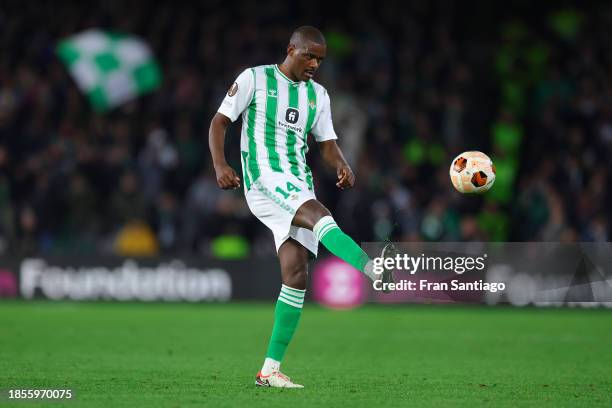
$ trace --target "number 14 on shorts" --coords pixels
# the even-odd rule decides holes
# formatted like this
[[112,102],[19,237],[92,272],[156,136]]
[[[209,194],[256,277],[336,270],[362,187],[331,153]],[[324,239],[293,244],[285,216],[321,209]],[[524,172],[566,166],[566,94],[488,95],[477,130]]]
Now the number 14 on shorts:
[[280,187],[280,186],[276,187],[275,191],[281,195],[282,195],[284,199],[289,199],[291,191],[292,192],[299,192],[302,190],[290,182],[286,182],[286,188],[285,190]]

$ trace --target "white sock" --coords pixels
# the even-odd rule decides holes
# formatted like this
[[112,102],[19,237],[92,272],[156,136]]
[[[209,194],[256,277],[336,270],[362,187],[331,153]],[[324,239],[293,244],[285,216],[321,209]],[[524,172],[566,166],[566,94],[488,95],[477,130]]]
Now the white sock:
[[373,271],[373,261],[370,259],[366,264],[364,268],[364,274],[370,278],[373,281],[380,279],[380,275],[375,274]]
[[265,358],[265,359],[261,372],[263,376],[267,376],[271,374],[275,371],[279,371],[280,369],[280,362],[270,358]]

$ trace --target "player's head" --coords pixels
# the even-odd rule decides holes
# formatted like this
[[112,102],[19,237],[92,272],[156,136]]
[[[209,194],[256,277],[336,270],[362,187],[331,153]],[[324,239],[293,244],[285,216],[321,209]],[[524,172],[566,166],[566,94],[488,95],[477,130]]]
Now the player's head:
[[317,28],[310,26],[301,26],[295,30],[291,36],[287,49],[287,56],[286,61],[293,77],[301,81],[307,81],[312,78],[319,67],[326,54],[326,43],[325,38],[321,32]]

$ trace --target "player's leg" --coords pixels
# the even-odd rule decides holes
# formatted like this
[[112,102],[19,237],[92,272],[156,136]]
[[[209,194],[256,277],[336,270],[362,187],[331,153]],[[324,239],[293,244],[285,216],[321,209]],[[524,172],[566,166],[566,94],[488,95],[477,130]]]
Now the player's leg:
[[273,329],[263,367],[256,379],[256,384],[264,386],[301,387],[293,383],[285,376],[280,373],[280,365],[299,322],[303,305],[307,280],[307,273],[309,254],[307,249],[297,242],[290,238],[279,247],[278,254],[281,266],[282,286],[276,305]]
[[[318,201],[313,199],[305,202],[297,211],[293,219],[293,225],[309,229],[313,231],[318,239],[329,251],[365,274],[372,280],[381,279],[373,273],[372,262],[367,255],[356,242],[341,230],[336,223],[328,210],[323,204]],[[382,278],[383,282],[392,279],[390,272],[383,274]]]

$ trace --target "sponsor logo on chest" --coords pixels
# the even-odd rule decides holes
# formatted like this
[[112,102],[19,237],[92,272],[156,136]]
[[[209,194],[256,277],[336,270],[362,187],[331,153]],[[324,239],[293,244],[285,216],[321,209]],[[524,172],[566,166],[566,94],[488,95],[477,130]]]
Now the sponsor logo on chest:
[[278,126],[282,127],[288,130],[291,130],[297,133],[303,133],[303,127],[299,126],[298,122],[300,119],[300,113],[298,109],[289,107],[285,110],[284,118],[284,122],[279,118],[278,122]]

